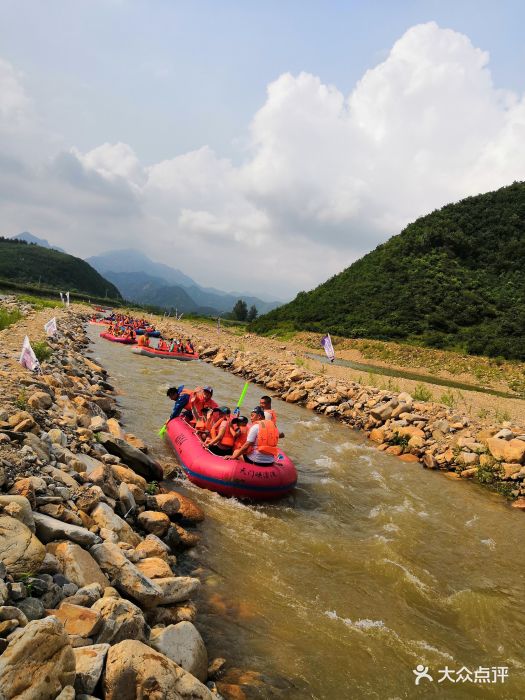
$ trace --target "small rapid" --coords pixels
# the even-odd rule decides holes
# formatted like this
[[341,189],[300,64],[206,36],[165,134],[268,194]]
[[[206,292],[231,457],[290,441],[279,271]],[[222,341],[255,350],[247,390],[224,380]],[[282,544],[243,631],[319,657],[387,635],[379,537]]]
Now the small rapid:
[[[458,484],[439,474],[379,452],[358,433],[337,422],[292,405],[275,401],[280,427],[286,434],[281,445],[298,466],[299,482],[294,494],[276,503],[251,505],[198,489],[183,481],[186,491],[203,506],[208,517],[201,527],[202,541],[189,560],[202,569],[198,624],[212,656],[225,656],[229,664],[262,673],[266,682],[252,697],[268,698],[340,700],[348,698],[516,698],[525,696],[525,655],[521,646],[525,631],[524,590],[525,552],[520,542],[524,514],[511,510],[499,496],[473,484]],[[122,394],[118,398],[126,429],[143,438],[160,458],[176,461],[172,451],[156,435],[172,408],[165,395],[168,385],[213,385],[218,403],[235,406],[244,380],[202,362],[177,363],[142,357],[99,338],[96,328],[90,327],[94,357],[101,362]],[[508,667],[508,680],[488,683],[438,681],[440,669]],[[413,670],[419,663],[428,667],[433,679],[416,686]],[[264,389],[250,384],[244,405],[247,410],[257,403]]]

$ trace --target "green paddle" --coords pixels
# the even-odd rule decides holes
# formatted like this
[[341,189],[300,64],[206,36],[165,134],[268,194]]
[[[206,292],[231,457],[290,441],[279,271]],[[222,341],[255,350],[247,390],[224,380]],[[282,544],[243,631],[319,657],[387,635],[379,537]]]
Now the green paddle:
[[240,414],[240,409],[242,405],[244,399],[250,382],[246,382],[244,386],[239,399],[237,403],[237,405],[234,411],[234,413]]
[[166,424],[164,424],[158,432],[158,436],[162,438],[166,432],[167,428]]

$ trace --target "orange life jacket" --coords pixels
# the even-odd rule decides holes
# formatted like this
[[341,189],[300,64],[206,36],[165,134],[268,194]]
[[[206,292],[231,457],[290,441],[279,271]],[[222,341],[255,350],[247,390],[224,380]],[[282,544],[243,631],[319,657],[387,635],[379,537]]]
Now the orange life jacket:
[[279,450],[277,447],[279,436],[279,432],[273,422],[267,419],[256,422],[259,427],[256,444],[252,450],[255,449],[263,454],[277,456]]
[[218,444],[224,447],[233,447],[234,443],[234,438],[232,434],[230,429],[231,425],[231,418],[227,417],[219,421],[215,424],[214,429],[216,426],[216,435],[218,435],[223,426],[224,423],[226,423],[226,429],[224,434]]
[[234,436],[234,451],[238,450],[241,447],[246,443],[247,434],[249,429],[247,425],[238,426],[238,430]]
[[270,415],[270,419],[276,426],[277,422],[277,416],[276,412],[272,409],[271,408],[269,409],[265,409],[265,413],[269,413]]

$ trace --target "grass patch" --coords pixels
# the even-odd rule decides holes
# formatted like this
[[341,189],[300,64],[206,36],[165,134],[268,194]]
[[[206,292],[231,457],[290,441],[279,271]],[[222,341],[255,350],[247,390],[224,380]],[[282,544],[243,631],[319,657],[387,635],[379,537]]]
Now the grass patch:
[[14,323],[15,323],[22,318],[21,314],[18,310],[8,311],[4,309],[0,309],[0,330],[7,328]]
[[419,383],[416,386],[412,394],[413,399],[417,401],[427,402],[433,400],[433,395],[431,391],[423,384]]
[[52,355],[52,351],[46,341],[39,341],[41,342],[36,342],[32,344],[33,349],[38,360],[41,363],[49,359]]
[[21,301],[31,304],[35,310],[42,310],[46,308],[56,308],[64,306],[60,300],[48,299],[35,296],[31,295],[24,294],[17,297]]

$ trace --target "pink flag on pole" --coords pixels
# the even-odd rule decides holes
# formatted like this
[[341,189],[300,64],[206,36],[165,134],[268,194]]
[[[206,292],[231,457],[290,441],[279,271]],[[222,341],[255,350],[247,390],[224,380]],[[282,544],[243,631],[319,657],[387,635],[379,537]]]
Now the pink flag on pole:
[[32,371],[41,371],[40,365],[38,360],[31,346],[28,336],[25,336],[19,361],[21,365]]
[[322,337],[321,343],[330,362],[333,362],[335,358],[335,353],[329,333]]

